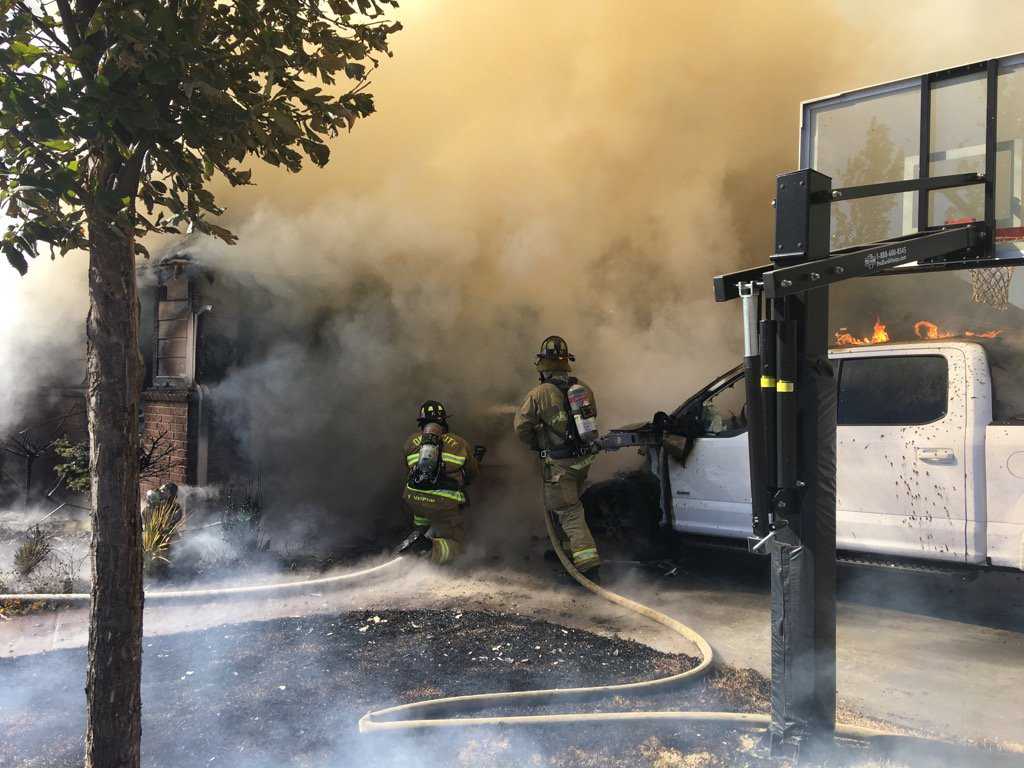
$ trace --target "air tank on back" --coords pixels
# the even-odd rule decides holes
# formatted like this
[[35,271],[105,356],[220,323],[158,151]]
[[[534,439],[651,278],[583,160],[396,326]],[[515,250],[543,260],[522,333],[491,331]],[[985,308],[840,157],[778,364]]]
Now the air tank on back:
[[418,454],[418,459],[410,475],[410,486],[423,488],[430,487],[437,481],[440,471],[441,438],[443,434],[443,428],[438,424],[431,422],[424,425],[422,432],[422,439]]
[[596,409],[589,390],[578,383],[574,383],[568,388],[567,396],[578,435],[584,443],[591,443],[597,440],[599,436]]

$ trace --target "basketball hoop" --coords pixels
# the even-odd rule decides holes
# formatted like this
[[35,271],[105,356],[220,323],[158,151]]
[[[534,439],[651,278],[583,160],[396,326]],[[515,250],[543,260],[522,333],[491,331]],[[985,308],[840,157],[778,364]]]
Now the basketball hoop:
[[1014,266],[1003,266],[970,270],[971,286],[971,300],[976,303],[989,305],[998,310],[1007,310],[1009,305],[1009,290],[1014,270]]

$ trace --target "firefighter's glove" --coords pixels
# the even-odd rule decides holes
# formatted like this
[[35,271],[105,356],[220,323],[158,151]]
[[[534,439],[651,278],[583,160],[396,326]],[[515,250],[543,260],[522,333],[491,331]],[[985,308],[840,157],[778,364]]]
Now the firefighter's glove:
[[407,551],[408,553],[420,558],[430,558],[433,548],[433,540],[424,535],[415,540]]
[[478,463],[483,461],[484,457],[487,452],[487,448],[482,445],[475,445],[473,449],[473,453]]
[[395,548],[395,555],[409,554],[422,556],[425,553],[430,553],[433,547],[432,540],[428,538],[426,534],[430,526],[418,526]]

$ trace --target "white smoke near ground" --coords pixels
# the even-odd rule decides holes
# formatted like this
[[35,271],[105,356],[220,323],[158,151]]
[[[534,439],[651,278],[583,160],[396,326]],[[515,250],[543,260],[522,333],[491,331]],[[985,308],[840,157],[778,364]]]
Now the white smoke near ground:
[[[81,383],[85,370],[85,318],[87,306],[86,281],[87,259],[84,254],[74,254],[59,260],[41,259],[34,261],[28,274],[22,278],[4,263],[0,272],[0,435],[23,423],[27,412],[40,403],[40,387]],[[6,222],[0,217],[0,228]]]

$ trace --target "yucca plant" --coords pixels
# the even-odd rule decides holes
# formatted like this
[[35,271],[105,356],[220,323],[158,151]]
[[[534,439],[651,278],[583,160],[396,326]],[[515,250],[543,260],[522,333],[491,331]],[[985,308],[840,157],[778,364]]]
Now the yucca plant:
[[233,484],[227,487],[223,499],[224,505],[221,515],[222,528],[224,539],[235,546],[240,553],[267,552],[271,541],[263,534],[263,498],[261,478],[257,475],[255,479],[239,484]]
[[30,531],[28,539],[19,546],[16,552],[14,560],[15,569],[22,578],[27,577],[45,560],[52,550],[51,539],[51,534],[43,530],[37,525]]
[[171,545],[184,528],[185,520],[181,505],[175,498],[147,506],[143,513],[142,547],[146,572],[151,575],[162,571],[169,564]]

